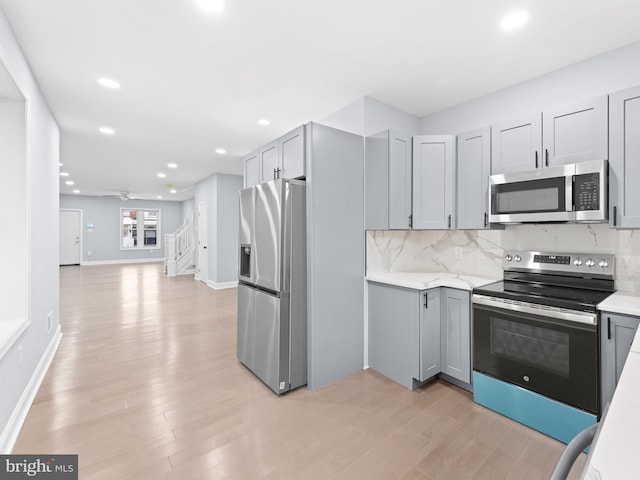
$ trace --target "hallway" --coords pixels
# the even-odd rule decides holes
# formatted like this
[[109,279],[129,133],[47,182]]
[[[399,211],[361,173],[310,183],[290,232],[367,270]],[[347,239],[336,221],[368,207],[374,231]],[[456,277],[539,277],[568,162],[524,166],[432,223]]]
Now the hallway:
[[213,290],[189,276],[166,278],[159,263],[60,268],[62,344],[36,397],[13,453],[78,453],[81,480],[111,479],[369,479],[446,480],[467,478],[546,479],[564,446],[558,442],[472,403],[470,394],[439,380],[412,392],[367,369],[317,391],[302,388],[278,398],[236,360],[236,289]]

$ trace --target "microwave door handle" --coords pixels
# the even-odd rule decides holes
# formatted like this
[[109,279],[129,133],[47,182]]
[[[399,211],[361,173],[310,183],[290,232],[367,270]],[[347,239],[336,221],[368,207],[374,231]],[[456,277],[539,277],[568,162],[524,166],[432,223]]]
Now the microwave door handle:
[[565,209],[568,213],[575,210],[575,197],[576,193],[575,188],[575,175],[569,175],[565,177]]

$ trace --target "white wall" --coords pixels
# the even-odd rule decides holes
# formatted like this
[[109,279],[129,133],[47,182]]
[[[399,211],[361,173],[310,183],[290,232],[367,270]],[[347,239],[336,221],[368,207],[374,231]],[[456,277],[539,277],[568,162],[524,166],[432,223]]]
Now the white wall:
[[[79,209],[83,211],[82,239],[82,247],[81,262],[85,264],[93,262],[122,262],[164,258],[164,234],[174,232],[182,223],[183,215],[181,202],[149,200],[131,200],[124,202],[117,198],[106,198],[93,196],[73,195],[60,195],[60,208]],[[160,249],[120,250],[120,208],[133,209],[159,209],[161,213]],[[93,229],[86,228],[86,224],[93,224]]]
[[562,106],[640,84],[640,42],[561,69],[542,76],[479,98],[449,109],[424,117],[421,122],[421,134],[457,134],[469,130],[525,116],[548,107]]
[[[195,242],[197,247],[199,233],[198,228],[197,212],[200,204],[206,201],[208,214],[207,224],[208,228],[208,277],[201,280],[215,288],[227,287],[233,285],[237,280],[238,247],[237,243],[239,215],[238,208],[239,191],[242,187],[243,180],[241,176],[222,174],[215,174],[196,184],[195,203],[196,214],[194,218],[195,224]],[[199,264],[198,254],[196,252],[196,272],[198,272]]]
[[[27,101],[27,143],[26,147],[27,163],[25,190],[27,195],[28,263],[28,312],[30,323],[28,327],[4,358],[0,362],[0,451],[9,449],[31,401],[31,395],[36,393],[26,387],[37,387],[37,379],[47,365],[39,364],[49,345],[55,345],[57,328],[59,320],[59,291],[58,268],[59,244],[59,178],[58,173],[59,151],[59,129],[33,76],[4,14],[0,10],[0,61],[7,69]],[[53,317],[52,329],[47,329],[47,315],[50,311]],[[22,361],[19,365],[18,352],[20,346]]]
[[389,129],[399,130],[412,135],[419,134],[421,126],[419,118],[399,110],[368,97],[364,97],[355,101],[329,116],[319,121],[318,123],[359,135],[368,136]]

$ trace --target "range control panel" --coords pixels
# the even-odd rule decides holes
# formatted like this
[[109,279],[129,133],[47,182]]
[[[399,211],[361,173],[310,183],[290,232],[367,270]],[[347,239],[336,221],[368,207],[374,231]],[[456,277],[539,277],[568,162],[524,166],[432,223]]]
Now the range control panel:
[[505,251],[503,256],[502,265],[504,270],[517,269],[538,270],[564,272],[590,272],[595,274],[614,275],[615,255],[599,253],[555,253],[523,251]]

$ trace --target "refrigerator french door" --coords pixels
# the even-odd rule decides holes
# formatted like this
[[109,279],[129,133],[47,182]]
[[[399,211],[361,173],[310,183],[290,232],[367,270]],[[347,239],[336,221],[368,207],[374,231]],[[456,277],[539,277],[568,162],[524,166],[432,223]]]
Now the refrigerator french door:
[[282,179],[278,179],[240,191],[239,272],[237,357],[246,366],[275,393],[280,394],[306,384],[307,363],[306,354],[306,281],[305,234],[305,182]]

